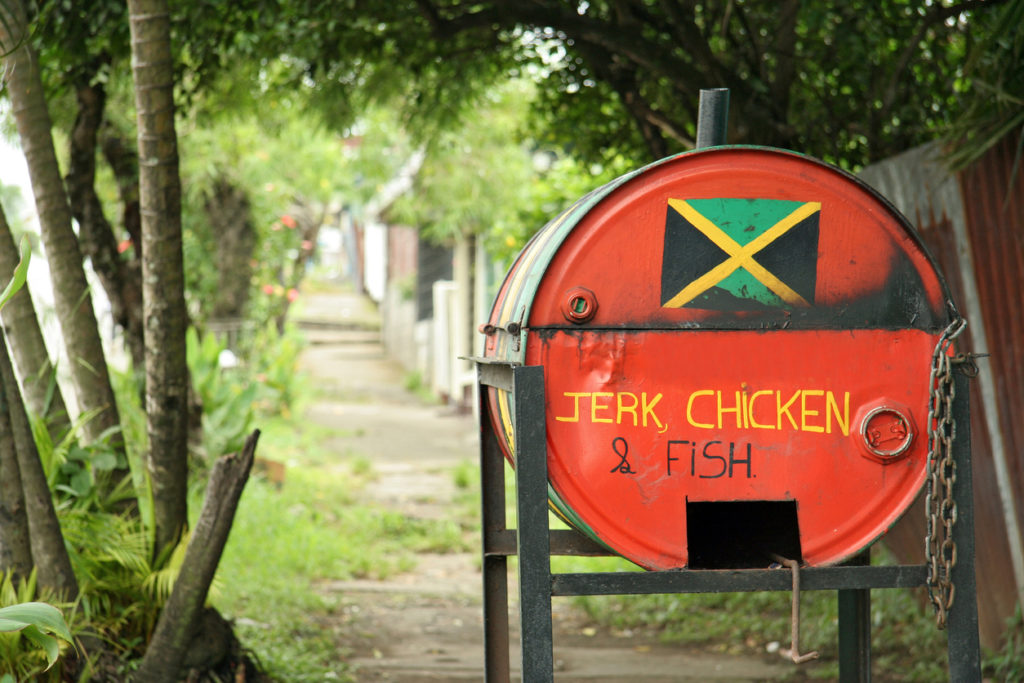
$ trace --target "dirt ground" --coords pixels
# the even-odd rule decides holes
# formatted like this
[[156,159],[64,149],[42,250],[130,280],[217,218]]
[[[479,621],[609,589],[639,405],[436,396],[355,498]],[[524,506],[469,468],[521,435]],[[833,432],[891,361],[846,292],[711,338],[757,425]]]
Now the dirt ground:
[[[309,420],[341,430],[330,446],[340,453],[357,453],[370,459],[376,478],[364,494],[413,517],[442,518],[450,514],[456,491],[451,469],[459,463],[478,461],[476,418],[439,405],[426,405],[402,387],[404,371],[386,357],[378,341],[374,309],[362,298],[348,293],[307,295],[298,316],[310,342],[300,362],[313,377],[322,396],[308,411]],[[342,654],[355,669],[357,680],[408,683],[423,681],[483,681],[482,581],[478,557],[470,554],[420,554],[414,571],[383,581],[360,580],[324,582],[319,588],[340,597],[342,606],[336,630],[343,643]],[[600,681],[604,683],[690,681],[745,682],[802,678],[791,663],[774,654],[757,657],[721,654],[701,649],[661,645],[651,633],[614,633],[593,624],[569,602],[557,598],[553,606],[555,681],[564,682]],[[518,641],[512,641],[512,670],[518,671]],[[515,592],[513,571],[510,592]]]

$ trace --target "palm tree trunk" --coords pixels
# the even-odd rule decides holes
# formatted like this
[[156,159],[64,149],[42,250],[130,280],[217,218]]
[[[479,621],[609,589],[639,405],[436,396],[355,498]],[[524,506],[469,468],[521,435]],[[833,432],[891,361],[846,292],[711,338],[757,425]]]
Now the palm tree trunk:
[[138,125],[139,181],[142,226],[143,292],[148,448],[147,464],[152,484],[156,539],[155,556],[177,543],[186,524],[188,379],[185,339],[187,320],[185,303],[181,223],[181,193],[174,122],[173,69],[170,41],[170,19],[166,0],[128,0]]
[[25,578],[31,573],[32,563],[30,537],[16,449],[5,391],[0,387],[0,572],[10,571],[17,580]]
[[122,222],[135,248],[129,262],[134,270],[141,271],[140,253],[141,249],[141,219],[139,212],[138,163],[136,146],[133,140],[123,133],[108,119],[103,122],[100,132],[100,144],[103,155],[115,177],[122,206]]
[[[84,425],[84,438],[90,442],[98,440],[101,434],[112,429],[115,433],[112,445],[123,458],[123,443],[116,429],[121,425],[84,270],[83,259],[72,225],[72,219],[51,136],[51,120],[45,99],[36,55],[24,37],[26,33],[25,8],[19,0],[7,0],[0,5],[0,40],[4,45],[19,46],[6,57],[8,80],[7,86],[23,152],[26,158],[42,232],[43,245],[50,268],[56,307],[78,401],[84,411],[97,411],[96,416]],[[126,464],[113,471],[115,482],[130,474]],[[110,488],[113,482],[100,482],[101,490]]]
[[0,380],[7,402],[9,419],[14,442],[29,528],[31,552],[40,586],[50,588],[66,599],[73,600],[78,596],[78,584],[73,572],[46,478],[34,440],[5,343],[0,334]]
[[249,199],[244,190],[223,175],[214,180],[212,191],[205,201],[206,214],[218,238],[216,242],[216,255],[219,266],[217,292],[209,315],[215,320],[240,319],[244,316],[249,299],[252,274],[253,255],[256,243],[256,232],[252,219],[252,213]]
[[79,224],[79,239],[83,253],[88,257],[107,295],[115,322],[122,328],[126,344],[136,369],[140,369],[144,366],[141,292],[141,279],[138,269],[133,269],[130,262],[123,260],[118,253],[117,241],[95,188],[96,157],[98,142],[97,137],[104,113],[106,94],[101,84],[81,84],[76,89],[78,112],[70,142],[70,161],[66,183],[72,213]]
[[[70,427],[70,421],[61,390],[56,381],[55,371],[50,360],[27,283],[6,304],[0,312],[5,334],[15,362],[22,378],[24,396],[33,414],[45,418],[50,437],[55,443],[62,439]],[[5,276],[14,272],[20,257],[3,210],[0,207],[0,275]]]
[[258,429],[249,436],[242,451],[220,457],[213,468],[200,514],[194,531],[189,541],[179,575],[157,623],[151,640],[135,678],[135,683],[173,683],[179,680],[184,656],[191,641],[203,635],[197,628],[201,623],[201,613],[208,596],[208,592],[227,541],[241,495],[248,480],[254,459],[259,436]]

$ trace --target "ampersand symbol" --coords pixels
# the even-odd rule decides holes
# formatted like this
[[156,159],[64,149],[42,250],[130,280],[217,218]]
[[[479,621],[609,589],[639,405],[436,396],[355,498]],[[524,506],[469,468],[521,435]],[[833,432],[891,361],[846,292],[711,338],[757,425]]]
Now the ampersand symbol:
[[[630,464],[627,459],[628,455],[628,444],[625,439],[621,437],[616,437],[612,443],[612,448],[615,454],[619,456],[620,460],[618,464],[609,471],[612,473],[618,472],[622,474],[634,474],[638,473],[631,469]],[[620,442],[621,444],[621,453],[620,450]]]

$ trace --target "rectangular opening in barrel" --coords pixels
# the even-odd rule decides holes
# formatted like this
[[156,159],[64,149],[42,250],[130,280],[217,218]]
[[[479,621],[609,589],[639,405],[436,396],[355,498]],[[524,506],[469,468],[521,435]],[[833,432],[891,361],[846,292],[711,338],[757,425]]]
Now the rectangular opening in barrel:
[[796,501],[687,502],[688,567],[692,569],[726,569],[765,568],[778,557],[802,561]]

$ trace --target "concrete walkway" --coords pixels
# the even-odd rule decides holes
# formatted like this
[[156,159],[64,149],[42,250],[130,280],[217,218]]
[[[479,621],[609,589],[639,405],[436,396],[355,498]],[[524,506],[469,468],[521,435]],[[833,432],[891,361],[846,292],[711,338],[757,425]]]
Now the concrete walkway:
[[[404,371],[386,357],[379,343],[375,310],[363,297],[342,291],[305,295],[296,315],[310,343],[301,357],[302,368],[311,374],[322,396],[307,413],[309,419],[349,434],[327,444],[339,453],[356,452],[370,459],[376,478],[364,494],[412,517],[443,518],[452,515],[452,501],[456,493],[452,469],[461,463],[477,463],[477,425],[474,418],[439,405],[427,405],[403,388]],[[345,660],[355,667],[357,680],[408,683],[423,681],[483,681],[483,637],[479,559],[475,553],[442,555],[420,554],[415,571],[383,581],[337,581],[323,585],[321,589],[341,596],[344,613]],[[671,647],[628,633],[612,633],[591,624],[567,600],[555,600],[554,636],[555,681],[647,682],[724,681],[742,683],[779,679],[794,675],[794,667],[777,658],[725,656],[695,649]],[[518,643],[514,641],[512,661],[517,670]]]

